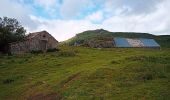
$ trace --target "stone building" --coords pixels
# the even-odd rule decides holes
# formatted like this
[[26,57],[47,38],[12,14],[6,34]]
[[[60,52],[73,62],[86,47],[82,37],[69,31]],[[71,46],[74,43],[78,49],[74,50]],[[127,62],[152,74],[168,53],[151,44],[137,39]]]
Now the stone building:
[[46,31],[42,31],[40,32],[30,33],[24,40],[24,41],[17,42],[11,43],[9,44],[10,50],[10,51],[12,54],[16,54],[25,53],[33,51],[40,51],[38,50],[45,52],[49,49],[54,49],[58,47],[58,41],[51,35]]

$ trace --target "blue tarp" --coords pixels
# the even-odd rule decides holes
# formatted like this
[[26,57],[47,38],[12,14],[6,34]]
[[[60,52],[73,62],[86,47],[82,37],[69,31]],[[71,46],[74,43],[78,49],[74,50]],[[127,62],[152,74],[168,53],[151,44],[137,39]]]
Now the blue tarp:
[[114,40],[116,47],[131,47],[131,45],[127,42],[126,38],[115,38]]
[[140,39],[142,43],[143,43],[145,47],[160,47],[160,45],[153,39]]
[[132,41],[128,41],[128,38],[114,38],[114,42],[116,47],[160,47],[160,45],[153,39],[146,39],[142,38],[136,39],[129,39]]

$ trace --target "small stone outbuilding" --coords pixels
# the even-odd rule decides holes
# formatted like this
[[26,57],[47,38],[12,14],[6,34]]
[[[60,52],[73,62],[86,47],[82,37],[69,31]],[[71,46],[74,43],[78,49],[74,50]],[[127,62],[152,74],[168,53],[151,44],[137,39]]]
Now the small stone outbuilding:
[[58,47],[58,41],[50,34],[46,31],[42,31],[40,32],[30,33],[24,40],[24,41],[17,42],[11,43],[9,44],[10,50],[11,53],[14,54],[18,54],[25,53],[33,51],[41,51],[45,52],[49,49],[54,49]]

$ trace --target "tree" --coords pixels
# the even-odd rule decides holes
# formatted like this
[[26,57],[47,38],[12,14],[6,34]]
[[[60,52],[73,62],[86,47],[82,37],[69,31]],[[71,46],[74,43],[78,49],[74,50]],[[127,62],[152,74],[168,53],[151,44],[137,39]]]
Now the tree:
[[1,18],[0,16],[0,52],[2,52],[7,53],[9,48],[8,49],[8,44],[12,42],[21,41],[24,39],[26,31],[22,25],[16,20],[18,19],[5,17]]

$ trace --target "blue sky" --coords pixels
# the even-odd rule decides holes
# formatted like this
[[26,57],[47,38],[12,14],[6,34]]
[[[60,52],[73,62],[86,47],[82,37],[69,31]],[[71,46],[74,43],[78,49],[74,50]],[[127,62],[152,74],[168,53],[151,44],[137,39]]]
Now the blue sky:
[[0,0],[0,17],[6,16],[11,17],[18,19],[21,23],[27,30],[27,32],[33,32],[37,31],[46,30],[54,36],[57,40],[62,41],[68,39],[76,34],[84,31],[102,28],[107,30],[117,32],[115,31],[128,32],[148,32],[156,35],[161,34],[170,34],[170,16],[169,12],[170,6],[170,0]]

